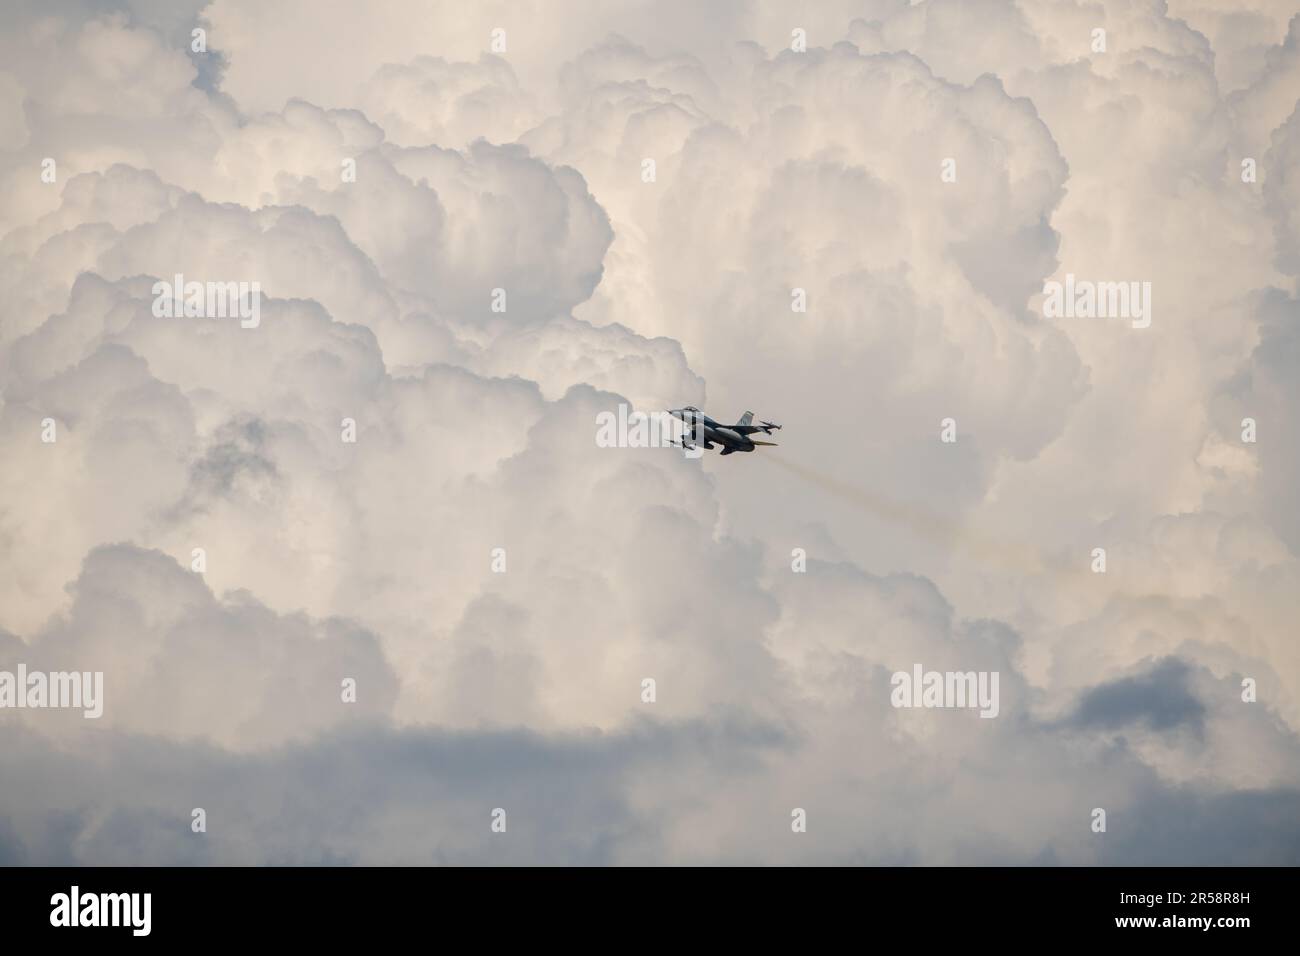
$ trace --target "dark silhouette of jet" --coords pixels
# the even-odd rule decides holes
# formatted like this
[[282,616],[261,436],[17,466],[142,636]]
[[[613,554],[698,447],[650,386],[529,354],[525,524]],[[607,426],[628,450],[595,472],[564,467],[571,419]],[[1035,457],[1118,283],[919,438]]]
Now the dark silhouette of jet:
[[752,452],[758,446],[775,446],[777,443],[752,439],[750,435],[760,432],[770,435],[773,430],[779,430],[782,426],[762,420],[758,425],[753,424],[753,413],[747,410],[735,425],[723,425],[701,412],[698,408],[688,406],[683,408],[670,410],[669,414],[685,423],[686,431],[678,443],[684,448],[694,448],[697,444],[710,451],[717,445],[722,446],[721,455],[725,456],[737,452]]

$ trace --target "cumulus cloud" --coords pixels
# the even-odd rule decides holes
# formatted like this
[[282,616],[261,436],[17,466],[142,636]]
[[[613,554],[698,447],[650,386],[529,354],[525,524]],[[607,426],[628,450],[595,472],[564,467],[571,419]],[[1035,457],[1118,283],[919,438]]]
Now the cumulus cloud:
[[[233,592],[218,601],[198,576],[166,556],[125,545],[101,546],[90,552],[77,579],[70,586],[71,606],[49,622],[26,647],[9,644],[2,667],[11,671],[24,662],[29,670],[102,672],[108,675],[101,717],[87,718],[75,712],[59,716],[96,722],[96,733],[165,734],[179,739],[209,742],[237,750],[264,747],[313,735],[340,723],[343,680],[352,679],[366,690],[357,700],[357,710],[366,717],[387,713],[397,692],[397,680],[385,661],[375,636],[344,620],[313,621],[303,615],[279,616],[246,592]],[[61,728],[67,735],[82,729],[75,721]],[[37,711],[6,711],[28,718]],[[338,694],[325,693],[333,683],[341,689]]]
[[[1281,4],[890,1],[799,4],[390,3],[367,12],[217,0],[204,6],[11,7],[0,50],[0,669],[103,671],[104,717],[36,708],[0,712],[0,857],[5,863],[1294,863],[1300,790],[1300,662],[1292,638],[1299,570],[1296,305],[1296,13]],[[665,448],[599,448],[599,414],[685,406],[782,420],[781,448],[697,462]],[[1066,278],[1153,283],[1152,323],[1043,317],[1043,283]],[[915,668],[999,675],[997,713],[896,705],[892,676]],[[258,284],[261,321],[157,314],[157,287],[183,281]],[[202,806],[222,825],[191,835],[190,808]],[[490,839],[492,808],[508,809],[509,840]],[[794,807],[808,811],[808,833],[790,834]],[[1109,812],[1108,834],[1087,827],[1097,806]]]

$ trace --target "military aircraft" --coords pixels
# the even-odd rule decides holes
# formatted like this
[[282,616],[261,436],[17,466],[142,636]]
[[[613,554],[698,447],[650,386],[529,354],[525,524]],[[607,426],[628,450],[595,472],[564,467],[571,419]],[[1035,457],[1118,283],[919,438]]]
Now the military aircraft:
[[773,430],[779,430],[782,426],[762,420],[758,425],[753,424],[753,413],[747,410],[735,425],[722,425],[691,405],[682,408],[669,410],[669,414],[684,422],[687,430],[678,443],[684,448],[695,448],[698,441],[705,449],[713,449],[716,444],[724,447],[720,454],[724,456],[737,452],[753,452],[756,446],[776,446],[774,442],[755,440],[748,436],[758,432],[770,435]]

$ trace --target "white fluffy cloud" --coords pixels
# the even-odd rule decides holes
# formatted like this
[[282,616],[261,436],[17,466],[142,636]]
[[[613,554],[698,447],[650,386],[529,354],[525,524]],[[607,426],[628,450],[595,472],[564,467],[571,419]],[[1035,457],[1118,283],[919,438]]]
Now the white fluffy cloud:
[[[1297,309],[1296,23],[1286,5],[1257,3],[1233,16],[1215,3],[902,2],[782,4],[383,4],[370,13],[218,0],[201,10],[8,11],[0,54],[0,666],[104,671],[105,717],[35,710],[0,714],[0,778],[0,860],[7,862],[1240,862],[1289,862],[1300,797],[1300,660],[1291,640],[1300,572]],[[595,417],[624,403],[647,411],[695,403],[721,419],[749,407],[788,426],[767,453],[693,462],[670,450],[597,448]],[[917,665],[1000,674],[999,717],[891,707],[891,673]],[[1037,300],[1046,279],[1151,280],[1154,321],[1044,320]],[[174,277],[260,284],[261,323],[154,315],[154,282]],[[511,808],[510,847],[491,846],[465,826],[501,804]],[[193,805],[223,818],[207,842],[181,841]],[[1110,811],[1114,841],[1087,832],[1093,806]],[[809,833],[788,840],[791,807],[809,810]],[[289,828],[276,813],[289,792],[304,810]],[[188,31],[202,24],[211,53],[192,53]],[[1093,548],[1107,548],[1107,574],[1090,573]]]

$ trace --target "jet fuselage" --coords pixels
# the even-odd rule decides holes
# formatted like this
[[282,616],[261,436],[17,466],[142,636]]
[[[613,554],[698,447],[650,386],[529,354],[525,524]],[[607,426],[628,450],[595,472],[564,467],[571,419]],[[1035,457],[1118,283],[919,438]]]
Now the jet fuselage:
[[753,452],[757,444],[773,444],[769,442],[756,442],[749,437],[749,431],[768,431],[771,426],[754,426],[749,423],[750,414],[746,413],[741,423],[733,426],[723,425],[695,408],[689,407],[670,410],[670,414],[683,422],[687,428],[684,440],[689,444],[700,444],[706,449],[711,449],[716,445],[722,446],[724,455],[736,452]]

